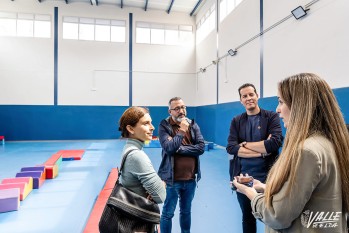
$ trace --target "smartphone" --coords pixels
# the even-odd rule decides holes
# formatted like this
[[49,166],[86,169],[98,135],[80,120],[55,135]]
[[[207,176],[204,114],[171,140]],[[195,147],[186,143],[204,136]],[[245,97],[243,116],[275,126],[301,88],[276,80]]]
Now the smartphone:
[[[251,176],[238,176],[236,177],[238,182],[245,185],[249,187],[252,187],[253,185],[253,177]],[[232,183],[232,187],[231,187],[234,192],[236,190],[236,188]]]

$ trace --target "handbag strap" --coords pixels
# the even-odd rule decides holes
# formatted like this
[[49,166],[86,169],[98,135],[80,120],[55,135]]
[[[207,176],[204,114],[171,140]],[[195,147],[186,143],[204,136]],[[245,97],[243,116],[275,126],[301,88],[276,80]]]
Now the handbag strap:
[[[123,157],[121,163],[120,168],[118,172],[118,177],[120,177],[120,176],[122,172],[122,170],[124,166],[125,160],[126,162],[127,157],[131,152],[136,150],[137,149],[132,149],[128,151]],[[119,182],[119,178],[118,178],[117,183]]]

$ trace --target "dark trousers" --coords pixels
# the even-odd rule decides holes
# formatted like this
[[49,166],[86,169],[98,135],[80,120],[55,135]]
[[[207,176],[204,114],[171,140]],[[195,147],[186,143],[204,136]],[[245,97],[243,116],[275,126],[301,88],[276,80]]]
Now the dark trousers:
[[256,220],[252,213],[251,202],[249,198],[248,198],[243,194],[236,192],[238,201],[241,209],[242,211],[242,219],[243,233],[256,233],[257,229],[256,224]]

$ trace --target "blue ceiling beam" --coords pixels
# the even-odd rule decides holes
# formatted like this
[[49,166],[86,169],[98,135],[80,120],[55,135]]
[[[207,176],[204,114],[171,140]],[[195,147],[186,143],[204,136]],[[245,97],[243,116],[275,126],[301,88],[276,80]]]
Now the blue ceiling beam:
[[193,10],[191,11],[190,15],[191,17],[202,2],[202,0],[198,0],[198,1]]
[[97,7],[98,5],[98,0],[93,0],[95,1],[91,0],[90,0],[90,4],[93,5],[95,4],[93,4],[94,2]]
[[148,0],[146,0],[145,6],[144,10],[147,11],[148,4]]
[[171,3],[167,11],[167,12],[169,15],[172,8],[173,4],[175,0],[171,0]]

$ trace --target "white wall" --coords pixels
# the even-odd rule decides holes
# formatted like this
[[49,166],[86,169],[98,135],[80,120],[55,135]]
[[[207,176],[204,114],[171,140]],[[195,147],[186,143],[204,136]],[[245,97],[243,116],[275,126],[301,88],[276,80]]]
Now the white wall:
[[[25,38],[0,37],[0,104],[31,105],[48,105],[53,103],[53,91],[54,87],[53,82],[53,39]],[[24,12],[48,14],[53,14],[52,9],[47,7],[39,7],[38,1],[26,5],[27,2],[22,0],[17,2],[7,1],[0,1],[0,11]],[[23,3],[23,7],[19,7],[19,2]]]
[[[219,25],[219,38],[214,30],[196,47],[194,40],[186,47],[137,44],[133,43],[133,91],[132,96],[134,105],[159,106],[166,106],[169,98],[176,96],[182,96],[189,106],[216,104],[218,87],[218,103],[234,102],[239,99],[237,88],[245,82],[254,83],[259,91],[260,73],[260,51],[263,50],[264,76],[264,97],[276,95],[276,85],[279,80],[289,75],[300,72],[314,72],[325,78],[332,88],[349,87],[349,56],[349,31],[347,25],[349,21],[349,0],[320,0],[311,6],[307,16],[300,20],[290,19],[263,35],[263,44],[259,38],[239,49],[237,55],[220,60],[217,78],[217,66],[210,65],[217,57],[217,43],[219,56],[224,55],[230,48],[234,49],[242,43],[259,33],[259,1],[245,0]],[[129,13],[133,13],[133,22],[141,21],[171,24],[195,25],[194,19],[198,21],[215,0],[207,0],[198,13],[196,19],[186,14],[174,12],[170,14],[166,12],[127,8],[122,9],[118,6],[91,6],[83,2],[68,4],[52,1],[22,0],[10,1],[0,1],[0,11],[46,14],[51,15],[53,23],[54,6],[59,8],[58,87],[58,105],[94,105],[125,106],[129,104],[129,83],[128,65],[129,59],[128,32],[126,38],[126,43],[114,43],[62,40],[62,16],[75,16],[116,19],[124,19],[128,28]],[[54,99],[54,68],[53,39],[16,38],[0,37],[0,104],[53,105]],[[264,30],[289,14],[297,5],[304,5],[310,1],[264,0]],[[195,74],[199,69],[208,66],[205,73]]]
[[[144,44],[138,44],[134,43],[133,52],[133,87],[135,91],[133,93],[133,104],[145,106],[167,106],[168,100],[175,96],[179,96],[183,98],[188,106],[196,106],[195,93],[196,88],[195,63],[195,32],[193,34],[191,42],[185,46],[154,45]],[[147,13],[140,9],[134,12],[134,23],[141,21],[167,24],[188,25],[192,26],[195,31],[194,23],[194,18],[189,16],[189,14],[185,14],[173,12],[170,15],[165,12],[159,11],[154,11]]]
[[[235,56],[228,56],[219,63],[219,103],[225,103],[239,100],[238,87],[247,82],[254,84],[259,93],[260,73],[260,40],[257,38],[244,47],[240,48]],[[227,53],[229,49],[235,50],[238,46],[242,44],[252,37],[259,33],[260,25],[259,21],[260,13],[259,1],[253,1],[245,0],[240,3],[234,11],[223,20],[219,27],[219,51],[220,57]]]
[[[42,1],[41,5],[37,0],[17,0],[15,1],[0,1],[0,11],[35,13],[50,14],[52,19],[52,33],[53,27],[54,7],[58,7],[59,26],[58,57],[58,105],[92,105],[125,106],[129,105],[129,13],[133,13],[133,78],[132,105],[166,106],[169,99],[174,96],[181,96],[189,106],[195,105],[196,76],[195,71],[195,35],[187,46],[171,46],[135,44],[135,25],[136,21],[155,22],[166,24],[177,24],[194,26],[194,18],[185,13],[170,13],[139,9],[107,5],[93,6],[83,2],[71,3]],[[14,38],[0,37],[0,83],[0,104],[15,104],[34,105],[41,104],[54,105],[54,39]],[[63,16],[71,16],[122,20],[126,20],[126,43],[121,43],[69,40],[62,40],[62,20]]]
[[58,105],[97,105],[120,106],[127,106],[129,102],[129,86],[128,63],[129,59],[128,44],[128,33],[126,33],[126,43],[120,43],[102,42],[92,41],[70,40],[62,39],[62,31],[63,29],[62,20],[64,16],[72,16],[122,20],[126,20],[126,31],[128,31],[128,12],[120,10],[117,6],[91,6],[85,3],[76,3],[72,4],[63,4],[58,7],[59,19],[59,40],[58,44],[59,48],[58,59]]
[[[216,28],[213,31],[209,33],[205,39],[196,45],[196,71],[199,71],[200,68],[206,68],[206,72],[197,74],[197,84],[196,97],[198,106],[202,105],[215,104],[217,103],[217,67],[214,65],[212,65],[212,61],[217,59],[217,39]],[[196,21],[200,20],[201,18],[207,11],[216,1],[212,0],[208,0],[201,8],[196,17]]]
[[[263,35],[263,42],[260,37],[239,49],[236,56],[224,58],[219,62],[219,74],[218,78],[219,92],[218,103],[238,101],[239,97],[237,90],[240,85],[247,82],[254,83],[258,91],[263,88],[264,97],[276,96],[277,92],[277,82],[290,75],[302,72],[313,72],[318,74],[328,82],[332,88],[349,87],[349,68],[348,64],[349,56],[349,31],[346,22],[349,22],[349,0],[320,0],[311,6],[307,16],[298,21],[292,17]],[[219,56],[226,54],[229,49],[233,49],[259,33],[260,27],[260,10],[259,1],[245,0],[219,24],[218,45]],[[290,14],[293,9],[300,5],[305,5],[311,1],[291,1],[283,0],[279,1],[265,0],[264,5],[264,30]],[[215,32],[214,35],[210,35],[197,46],[197,70],[210,64],[212,60],[216,59],[216,42],[212,39],[216,36]],[[198,92],[216,93],[217,86],[215,81],[217,77],[215,72],[205,73],[205,78],[200,79]],[[198,105],[204,105],[212,104],[214,96],[209,94],[210,98],[198,95]],[[260,56],[263,51],[263,66],[264,70],[263,87],[260,86]],[[200,11],[196,20],[200,19],[202,15],[207,9],[203,7]],[[205,3],[209,4],[216,1],[212,0]]]
[[[276,82],[290,75],[301,72],[311,72],[316,73],[325,79],[332,88],[349,87],[349,48],[348,44],[349,38],[349,31],[347,23],[349,20],[349,1],[345,0],[321,0],[311,6],[307,16],[299,20],[292,18],[265,35],[264,46],[264,72],[265,83],[264,86],[264,93],[266,97],[276,95]],[[279,1],[266,0],[265,3],[265,26],[273,24],[276,18],[281,18],[289,13],[293,9],[298,6],[296,3],[290,6],[289,1],[285,0]],[[300,5],[304,5],[310,1],[299,1]],[[283,15],[277,10],[272,11],[271,8],[280,9]],[[279,17],[267,17],[273,14]]]

